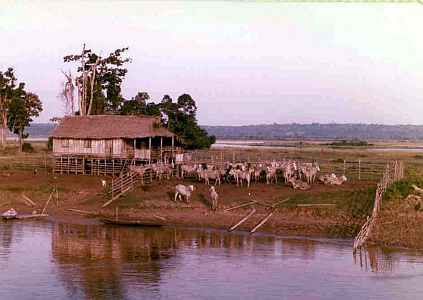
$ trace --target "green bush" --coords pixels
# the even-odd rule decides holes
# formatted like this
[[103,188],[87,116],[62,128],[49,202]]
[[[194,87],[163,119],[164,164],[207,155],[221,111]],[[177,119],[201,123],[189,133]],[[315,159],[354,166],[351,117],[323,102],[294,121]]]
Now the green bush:
[[391,200],[402,199],[406,197],[411,193],[413,189],[412,186],[413,184],[419,187],[423,187],[423,179],[419,178],[415,178],[413,179],[404,179],[394,183],[387,189],[385,194],[384,196],[384,200],[389,201]]

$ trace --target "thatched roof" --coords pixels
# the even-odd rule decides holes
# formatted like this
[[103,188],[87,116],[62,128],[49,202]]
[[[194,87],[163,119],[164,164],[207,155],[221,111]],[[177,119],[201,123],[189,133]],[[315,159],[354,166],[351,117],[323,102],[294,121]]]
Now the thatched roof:
[[175,135],[167,129],[160,126],[160,122],[156,117],[144,116],[131,116],[109,115],[94,115],[90,116],[80,116],[64,117],[57,126],[51,133],[50,136],[56,138],[94,139],[128,138],[157,137],[155,136],[171,137]]

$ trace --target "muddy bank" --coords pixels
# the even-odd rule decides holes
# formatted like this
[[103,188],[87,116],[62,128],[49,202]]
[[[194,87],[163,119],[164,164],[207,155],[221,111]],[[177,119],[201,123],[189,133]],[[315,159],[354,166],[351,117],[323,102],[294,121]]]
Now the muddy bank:
[[[282,183],[269,185],[262,183],[255,183],[249,188],[241,188],[231,184],[223,184],[216,189],[219,194],[219,207],[217,212],[211,212],[207,185],[193,181],[186,181],[185,184],[194,184],[196,188],[189,204],[173,201],[174,185],[181,182],[175,179],[170,181],[156,182],[150,185],[142,186],[115,201],[105,209],[100,208],[107,200],[99,177],[39,174],[35,175],[30,172],[2,172],[0,176],[0,210],[4,211],[11,207],[22,213],[39,212],[43,210],[52,191],[57,187],[59,199],[52,199],[46,208],[50,220],[56,222],[77,223],[98,222],[97,217],[90,217],[85,214],[79,214],[68,210],[73,209],[90,212],[98,216],[113,216],[118,206],[120,218],[134,218],[160,222],[170,226],[205,227],[227,229],[249,213],[251,207],[241,208],[224,213],[224,209],[252,200],[259,202],[256,206],[257,212],[236,230],[249,231],[269,213],[269,206],[288,198],[293,200],[280,207],[258,231],[283,235],[321,236],[330,237],[353,237],[364,221],[361,217],[351,216],[354,212],[348,205],[357,201],[352,198],[348,199],[354,191],[373,187],[373,182],[350,182],[339,187],[315,185],[307,193],[295,191]],[[321,203],[331,205],[326,207],[295,207],[300,203],[316,204]],[[29,206],[23,199],[25,195],[35,202],[36,206]]]
[[[182,208],[178,209],[166,208],[156,208],[154,209],[139,209],[119,210],[119,218],[124,219],[133,219],[142,220],[167,226],[178,226],[202,228],[213,228],[227,230],[247,215],[252,210],[241,209],[236,212],[225,212],[221,210],[216,212],[212,212],[207,209],[191,208]],[[360,223],[347,224],[344,220],[324,217],[313,216],[313,210],[295,209],[290,209],[289,215],[283,210],[274,214],[257,232],[270,233],[280,235],[292,235],[324,237],[353,237],[353,234],[360,225]],[[72,211],[67,211],[53,210],[47,219],[54,222],[77,224],[96,224],[101,223],[101,218],[106,217],[114,217],[113,211],[93,211],[94,215],[88,215]],[[267,210],[262,210],[255,213],[244,223],[235,229],[250,232],[270,211]]]

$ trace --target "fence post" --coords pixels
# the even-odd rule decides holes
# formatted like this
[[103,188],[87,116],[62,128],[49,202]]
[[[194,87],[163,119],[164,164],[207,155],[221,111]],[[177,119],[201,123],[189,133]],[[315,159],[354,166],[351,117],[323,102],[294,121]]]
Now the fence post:
[[346,173],[346,162],[344,158],[343,165],[343,174],[345,177]]
[[358,179],[361,180],[361,161],[359,158],[358,163]]

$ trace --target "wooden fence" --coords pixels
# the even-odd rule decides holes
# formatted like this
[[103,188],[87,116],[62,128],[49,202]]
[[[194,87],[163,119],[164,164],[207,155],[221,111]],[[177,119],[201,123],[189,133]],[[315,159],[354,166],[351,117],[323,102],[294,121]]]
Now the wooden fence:
[[361,249],[367,240],[377,221],[379,213],[381,209],[382,202],[383,196],[387,188],[392,184],[404,178],[404,165],[402,161],[393,161],[386,164],[385,170],[382,177],[377,185],[373,210],[372,215],[367,218],[367,220],[362,227],[360,231],[355,238],[353,246],[353,250],[355,254],[357,249]]
[[21,170],[32,171],[36,170],[40,171],[44,170],[49,171],[53,168],[53,163],[52,156],[48,154],[39,154],[35,155],[27,155],[5,156],[0,156],[0,169],[5,170]]
[[[107,206],[112,202],[126,193],[132,190],[139,185],[149,184],[153,182],[154,172],[151,165],[144,165],[140,166],[131,166],[124,170],[119,176],[113,177],[109,186],[107,190],[110,200],[106,202],[103,207]],[[162,178],[158,178],[161,180],[168,176],[172,177],[177,175],[177,168],[173,168],[169,174],[162,174]]]

